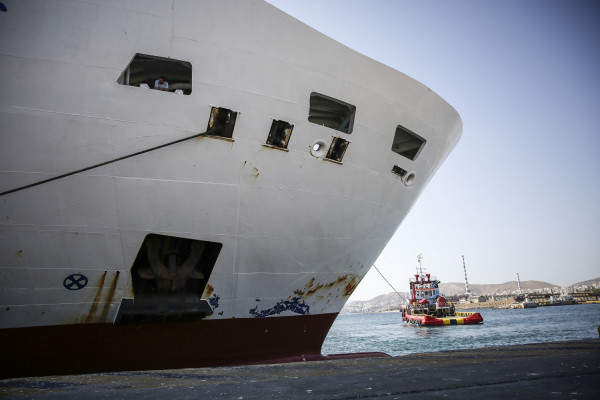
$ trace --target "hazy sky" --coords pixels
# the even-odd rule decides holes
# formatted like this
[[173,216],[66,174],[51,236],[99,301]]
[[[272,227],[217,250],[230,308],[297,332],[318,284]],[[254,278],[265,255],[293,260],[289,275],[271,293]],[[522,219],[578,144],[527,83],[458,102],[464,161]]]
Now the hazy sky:
[[[537,280],[566,285],[600,276],[600,2],[593,0],[396,0],[267,0],[272,4],[332,38],[425,84],[451,104],[461,115],[464,127],[461,141],[435,176],[375,264],[398,291],[407,291],[408,277],[414,273],[419,252],[423,254],[423,265],[443,282],[464,282],[461,255],[465,254],[469,283],[500,283],[515,280],[518,271],[522,280]],[[391,290],[375,269],[371,269],[350,300],[368,299]]]

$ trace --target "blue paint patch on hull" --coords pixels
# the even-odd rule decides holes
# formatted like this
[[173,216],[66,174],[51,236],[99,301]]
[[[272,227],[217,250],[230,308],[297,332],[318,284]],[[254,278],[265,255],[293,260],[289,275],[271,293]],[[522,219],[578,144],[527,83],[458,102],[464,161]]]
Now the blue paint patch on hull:
[[208,300],[209,304],[213,310],[219,307],[219,302],[220,298],[221,297],[216,294],[213,294]]
[[274,315],[278,315],[285,311],[291,311],[298,314],[303,315],[309,314],[310,310],[309,306],[305,303],[303,299],[299,297],[294,297],[289,300],[283,300],[275,304],[275,306],[269,309],[259,311],[257,306],[249,310],[250,315],[254,316],[256,318],[261,318]]

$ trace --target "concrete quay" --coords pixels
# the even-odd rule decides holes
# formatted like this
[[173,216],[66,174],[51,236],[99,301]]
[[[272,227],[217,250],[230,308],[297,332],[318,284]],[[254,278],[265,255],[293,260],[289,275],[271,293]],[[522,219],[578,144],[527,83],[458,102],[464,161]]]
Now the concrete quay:
[[127,372],[11,379],[0,380],[0,397],[10,399],[198,399],[432,399],[440,398],[460,399],[600,399],[600,339],[493,347],[478,349],[415,354],[395,357],[230,367]]

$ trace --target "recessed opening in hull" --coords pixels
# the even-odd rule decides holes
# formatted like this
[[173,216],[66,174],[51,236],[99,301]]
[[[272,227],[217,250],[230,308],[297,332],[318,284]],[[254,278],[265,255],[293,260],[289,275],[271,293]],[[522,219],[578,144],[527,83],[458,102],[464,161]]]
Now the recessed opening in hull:
[[169,320],[177,320],[200,319],[210,314],[212,310],[206,299],[200,299],[204,290],[222,247],[221,243],[212,242],[155,234],[148,234],[141,246],[131,270],[131,275],[134,293],[134,299],[124,299],[119,310],[116,323],[137,322],[151,322]]
[[352,133],[356,107],[352,105],[319,93],[313,92],[310,96],[310,106],[308,120],[313,123],[331,128],[348,134]]
[[413,132],[398,124],[395,134],[391,150],[411,160],[415,160],[421,151],[427,141]]
[[339,162],[341,163],[344,155],[346,151],[349,144],[349,141],[339,137],[334,137],[331,144],[327,154],[325,158],[327,160]]
[[153,89],[156,81],[163,75],[168,83],[168,91],[182,93],[188,95],[192,92],[192,64],[186,61],[143,54],[135,54],[134,58],[125,69],[116,82],[122,85],[142,87]]
[[292,132],[294,125],[291,124],[285,121],[277,120],[273,120],[266,143],[267,145],[282,149],[287,149],[288,144],[291,137]]
[[394,165],[393,169],[392,167],[392,172],[398,175],[402,178],[403,178],[406,176],[407,172],[406,170],[396,165]]
[[208,125],[206,131],[209,135],[227,138],[232,138],[235,125],[238,113],[229,109],[220,107],[212,107]]

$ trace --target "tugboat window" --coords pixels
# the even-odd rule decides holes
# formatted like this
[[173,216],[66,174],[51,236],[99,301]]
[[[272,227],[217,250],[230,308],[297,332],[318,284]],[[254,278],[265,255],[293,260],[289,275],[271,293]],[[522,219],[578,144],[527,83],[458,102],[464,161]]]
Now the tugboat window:
[[308,120],[313,123],[331,128],[348,134],[352,133],[356,107],[342,101],[314,92],[310,96],[310,106]]
[[394,140],[392,146],[392,151],[393,151],[413,161],[418,155],[426,142],[426,140],[409,130],[399,125],[398,125],[396,129]]
[[117,81],[120,85],[154,88],[155,82],[163,75],[168,83],[168,91],[173,92],[182,93],[188,96],[192,91],[192,67],[191,63],[185,61],[142,54],[136,54],[120,76]]
[[271,146],[283,149],[287,149],[288,143],[290,139],[294,125],[284,121],[278,120],[273,120],[271,128],[267,139],[266,144]]
[[218,136],[228,138],[232,138],[234,128],[238,113],[233,111],[229,109],[224,108],[212,107],[209,122],[207,128],[207,134],[214,136]]
[[334,137],[331,145],[325,159],[334,161],[341,162],[349,143],[348,141],[342,138],[338,137]]

